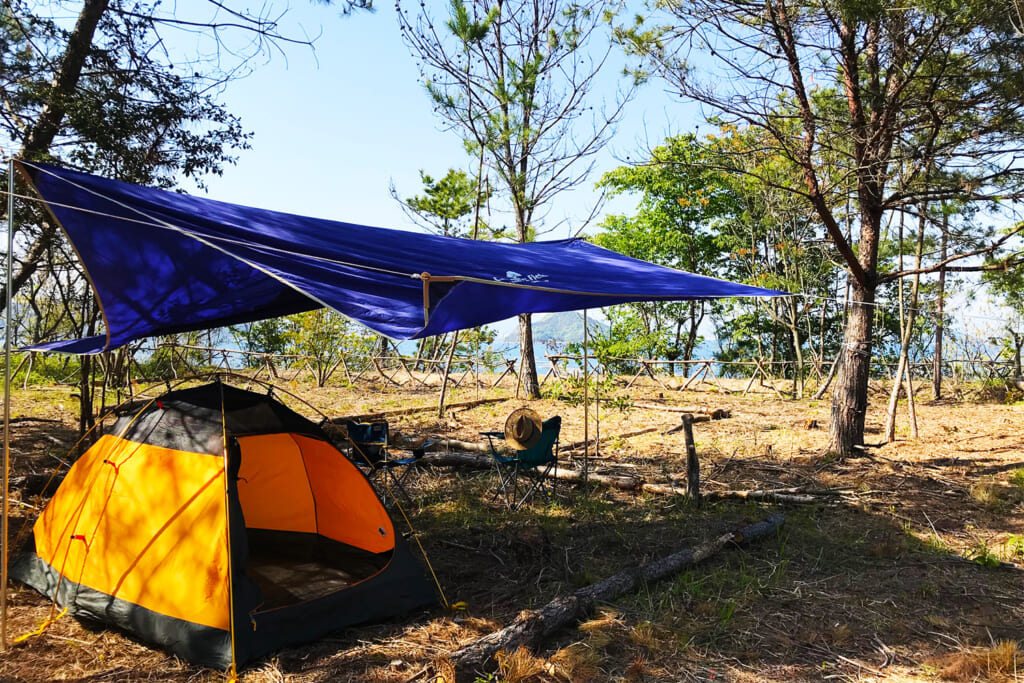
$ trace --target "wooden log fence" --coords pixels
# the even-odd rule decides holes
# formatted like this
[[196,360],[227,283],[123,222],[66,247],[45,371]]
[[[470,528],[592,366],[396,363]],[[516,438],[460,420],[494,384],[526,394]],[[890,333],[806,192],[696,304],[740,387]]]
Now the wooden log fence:
[[[769,389],[781,398],[785,392],[775,383],[793,372],[795,361],[763,359],[725,361],[707,358],[680,360],[614,357],[609,361],[634,364],[637,369],[619,378],[628,391],[644,376],[665,391],[686,391],[707,384],[722,392],[730,391],[720,382],[723,374],[748,378],[742,393],[748,394],[756,383]],[[175,361],[170,369],[176,378],[176,365],[191,374],[218,369],[237,371],[243,368],[256,369],[254,380],[266,375],[271,381],[295,381],[302,372],[314,373],[315,359],[298,354],[270,353],[228,348],[166,342],[153,347],[139,347],[140,353],[166,349]],[[422,387],[433,386],[431,377],[443,377],[444,360],[404,356],[395,354],[342,356],[327,371],[327,375],[342,369],[348,382],[354,384],[371,373],[386,384],[402,387],[412,384]],[[958,381],[974,379],[999,379],[1015,384],[1012,361],[1001,359],[984,350],[973,355],[943,360],[944,374]],[[486,387],[495,388],[509,377],[519,381],[518,358],[501,358],[497,363],[466,357],[453,359],[453,367],[461,369],[448,377],[449,386],[460,386],[470,377],[487,372]],[[562,379],[580,371],[569,366],[582,363],[582,356],[570,354],[545,354],[549,366],[539,384]],[[819,399],[834,377],[837,369],[836,359],[811,358],[803,364],[805,373],[816,380]],[[127,357],[113,362],[102,359],[106,386],[116,387],[132,380],[130,368],[138,369],[138,363]],[[897,363],[876,359],[872,361],[873,379],[890,379]],[[932,359],[923,359],[908,364],[917,378],[930,379],[933,368]],[[12,374],[24,373],[26,384],[33,367],[34,354],[28,353],[20,359]],[[685,368],[682,385],[667,380],[676,375],[672,368]],[[205,355],[206,368],[196,368],[196,354]],[[609,370],[598,367],[596,375],[607,375]]]

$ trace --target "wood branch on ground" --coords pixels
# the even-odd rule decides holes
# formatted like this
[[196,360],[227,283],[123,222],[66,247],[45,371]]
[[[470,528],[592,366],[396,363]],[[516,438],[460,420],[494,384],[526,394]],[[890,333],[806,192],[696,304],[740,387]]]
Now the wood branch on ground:
[[628,568],[599,582],[580,589],[569,595],[556,598],[540,609],[524,611],[508,626],[459,648],[448,657],[455,669],[457,681],[471,681],[488,666],[499,651],[513,651],[520,646],[539,647],[558,631],[587,617],[597,605],[637,589],[640,585],[664,578],[701,562],[713,556],[729,545],[755,540],[776,534],[784,522],[784,516],[776,514],[766,520],[720,536],[695,547],[681,550],[669,556],[642,566]]
[[[703,500],[741,499],[790,504],[811,504],[821,502],[820,496],[803,492],[797,488],[780,490],[768,489],[746,490],[703,490],[700,495]],[[639,488],[644,492],[657,494],[687,496],[688,492],[685,483],[681,485],[648,483],[644,482]]]
[[[691,420],[691,423],[710,422],[713,418],[708,415],[695,415],[688,413],[683,413],[680,417],[684,419],[688,416]],[[684,429],[684,425],[682,421],[679,424],[666,430],[661,431],[661,435],[667,435],[677,433]]]
[[[624,439],[658,431],[659,427],[649,427],[627,432],[621,434],[605,436],[600,439],[601,443],[619,439]],[[589,444],[592,446],[599,441],[595,439],[577,441],[562,445],[559,449],[559,453],[567,453],[582,449]]]

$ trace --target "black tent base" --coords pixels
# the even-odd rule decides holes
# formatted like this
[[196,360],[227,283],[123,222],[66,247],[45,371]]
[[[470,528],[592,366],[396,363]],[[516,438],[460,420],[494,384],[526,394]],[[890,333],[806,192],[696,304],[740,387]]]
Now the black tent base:
[[[258,587],[267,590],[263,604],[250,614],[236,617],[236,663],[240,667],[283,647],[313,641],[336,629],[392,618],[437,603],[437,595],[405,543],[398,539],[395,551],[386,566],[373,576],[361,579],[322,562],[292,558],[255,558],[250,576]],[[72,615],[113,625],[127,631],[144,642],[168,651],[196,664],[222,670],[231,666],[231,637],[228,631],[173,618],[61,578],[56,570],[34,553],[26,553],[13,558],[10,575],[48,597]],[[303,585],[304,578],[315,579]]]

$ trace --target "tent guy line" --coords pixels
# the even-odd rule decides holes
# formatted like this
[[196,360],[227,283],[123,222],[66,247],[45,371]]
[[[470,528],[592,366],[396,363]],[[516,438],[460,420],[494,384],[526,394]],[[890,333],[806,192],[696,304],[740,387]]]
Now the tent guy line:
[[[74,211],[79,211],[103,217],[171,231],[187,236],[211,247],[217,248],[214,244],[209,244],[207,240],[240,246],[246,246],[245,242],[224,237],[207,236],[202,238],[194,232],[166,221],[150,216],[138,208],[130,206],[116,199],[46,170],[32,163],[19,161],[19,163],[48,174],[81,190],[133,212],[144,216],[147,220],[133,219],[116,214],[91,210],[72,205],[48,201],[41,198],[35,200],[49,206],[58,206]],[[298,256],[336,265],[358,268],[389,274],[419,279],[420,274],[414,272],[377,268],[358,263],[333,259],[307,252],[298,252],[268,245],[261,245],[261,248],[288,256]],[[230,256],[237,258],[230,251],[221,250]],[[257,268],[252,264],[246,264]]]
[[[233,254],[229,251],[209,242],[185,229],[153,217],[136,208],[67,179],[29,162],[14,160],[16,164],[30,167],[59,179],[81,190],[110,202],[127,210],[144,216],[150,221],[149,226],[178,233],[225,254],[302,293],[325,307],[331,306],[311,293],[306,292],[273,273]],[[110,346],[110,327],[105,307],[91,276],[87,265],[83,262],[83,269],[95,293],[106,331],[107,341],[105,348]],[[57,205],[48,202],[40,197],[55,220],[63,229],[63,225],[58,217],[52,213],[52,207]],[[89,212],[117,220],[123,218],[117,215],[101,212]],[[61,206],[73,211],[81,210],[79,207],[63,204]],[[405,275],[405,273],[380,270],[385,274]],[[35,186],[30,177],[26,173],[26,181]],[[351,265],[337,262],[335,265]],[[289,254],[294,256],[299,254]]]

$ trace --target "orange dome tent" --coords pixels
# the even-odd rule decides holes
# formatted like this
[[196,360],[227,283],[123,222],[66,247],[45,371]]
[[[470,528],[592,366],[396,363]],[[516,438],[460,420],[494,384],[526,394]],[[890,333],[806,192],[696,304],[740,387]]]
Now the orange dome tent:
[[364,475],[331,444],[318,426],[267,396],[216,383],[167,393],[135,414],[124,416],[74,464],[34,526],[34,552],[15,558],[10,573],[75,613],[119,626],[186,659],[218,668],[241,664],[287,644],[311,640],[339,627],[395,615],[435,601],[435,594]]

